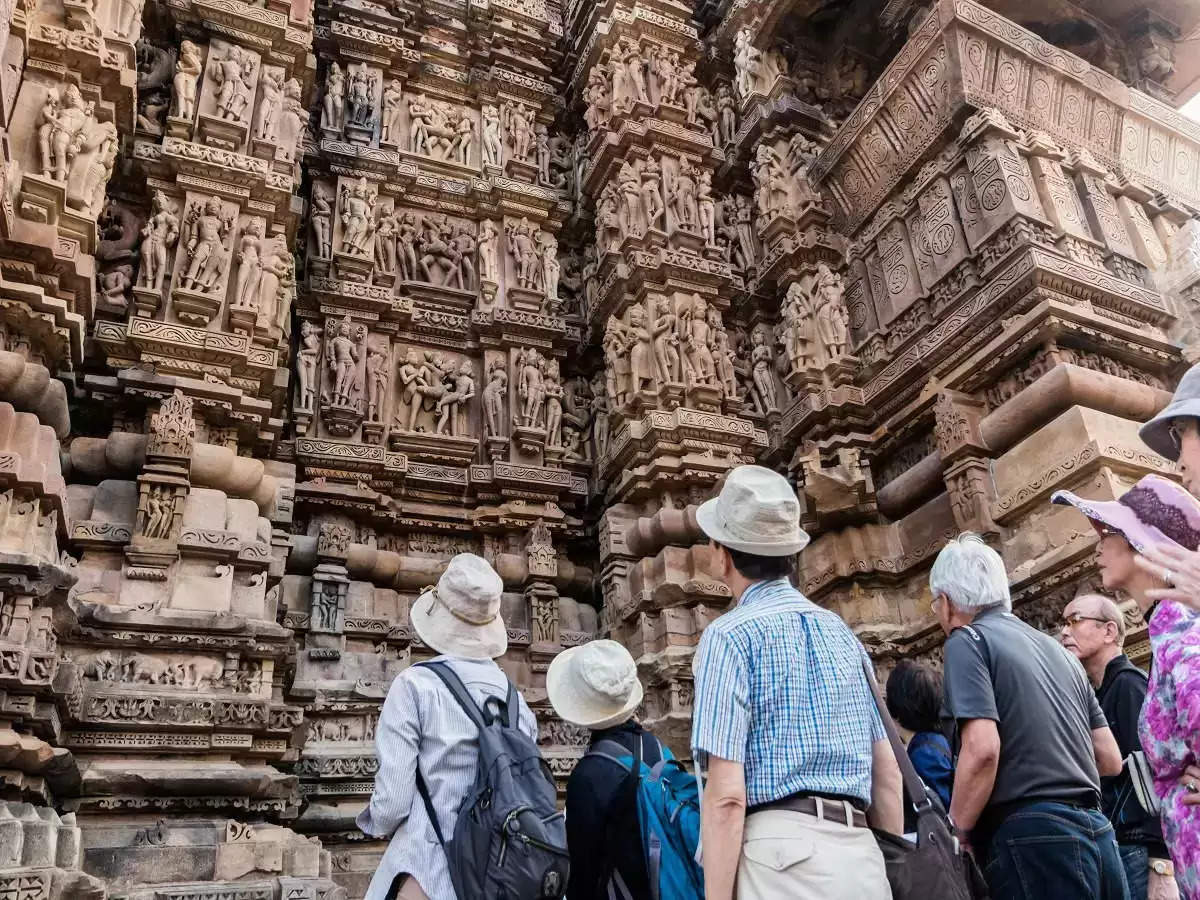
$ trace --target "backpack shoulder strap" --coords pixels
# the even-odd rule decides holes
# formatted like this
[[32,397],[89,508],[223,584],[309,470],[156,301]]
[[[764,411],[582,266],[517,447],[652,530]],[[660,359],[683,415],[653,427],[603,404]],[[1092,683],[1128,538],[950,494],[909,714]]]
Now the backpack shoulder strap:
[[[607,760],[627,771],[633,771],[632,762],[623,761],[623,757],[634,755],[630,751],[614,740],[604,740],[599,742],[587,752],[586,756],[592,756]],[[639,744],[637,756],[639,763],[642,755]]]
[[506,707],[507,727],[511,729],[517,729],[519,722],[519,701],[516,689],[511,680],[506,679],[508,682],[508,688],[505,703]]
[[445,685],[464,712],[481,732],[486,726],[482,714],[462,682],[452,668],[444,663],[434,662],[425,662],[416,664],[433,672]]
[[925,785],[917,773],[902,742],[896,725],[887,709],[870,663],[864,653],[861,661],[863,670],[877,710],[900,770],[905,788],[912,802],[919,808],[930,802],[927,798]]

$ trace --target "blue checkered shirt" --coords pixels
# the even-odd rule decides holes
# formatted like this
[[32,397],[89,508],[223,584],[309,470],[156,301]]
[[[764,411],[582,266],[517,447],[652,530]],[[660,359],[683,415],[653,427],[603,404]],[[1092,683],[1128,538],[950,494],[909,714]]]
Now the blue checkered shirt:
[[812,603],[784,579],[757,582],[746,589],[736,606],[704,629],[694,661],[695,695],[692,744],[695,758],[702,763],[711,755],[744,764],[748,805],[764,804],[800,791],[851,796],[870,804],[873,743],[886,737],[862,670],[863,646],[839,616]]

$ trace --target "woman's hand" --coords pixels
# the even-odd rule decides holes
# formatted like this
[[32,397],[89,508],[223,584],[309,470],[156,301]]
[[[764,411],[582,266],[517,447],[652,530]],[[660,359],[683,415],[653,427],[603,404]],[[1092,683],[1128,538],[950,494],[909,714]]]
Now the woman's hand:
[[1200,554],[1172,544],[1163,544],[1146,550],[1134,559],[1137,565],[1166,583],[1167,587],[1146,590],[1146,596],[1154,600],[1171,600],[1200,611]]

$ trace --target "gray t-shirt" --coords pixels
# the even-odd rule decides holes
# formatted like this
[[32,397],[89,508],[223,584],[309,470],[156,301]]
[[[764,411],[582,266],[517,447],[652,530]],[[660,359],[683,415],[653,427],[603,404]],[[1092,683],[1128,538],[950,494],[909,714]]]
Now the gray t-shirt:
[[1101,791],[1090,730],[1108,725],[1079,661],[1052,638],[1026,624],[1010,613],[992,609],[977,616],[972,625],[954,630],[945,644],[945,703],[943,714],[960,725],[964,720],[991,719],[997,722],[1001,745],[997,776],[986,810],[1013,802],[1043,799],[1088,803],[1097,802]]

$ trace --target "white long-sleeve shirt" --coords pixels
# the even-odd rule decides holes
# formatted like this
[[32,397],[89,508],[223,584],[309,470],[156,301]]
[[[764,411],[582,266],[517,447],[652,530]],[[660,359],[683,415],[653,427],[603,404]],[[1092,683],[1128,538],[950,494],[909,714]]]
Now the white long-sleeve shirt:
[[[379,768],[370,802],[357,819],[358,828],[371,836],[392,838],[363,900],[383,900],[397,874],[412,875],[431,900],[457,900],[452,886],[447,861],[415,784],[418,764],[430,794],[444,838],[451,839],[459,806],[475,781],[478,752],[477,729],[436,674],[419,666],[406,669],[391,685],[380,715],[375,737]],[[509,686],[505,675],[493,661],[440,656],[435,661],[448,663],[480,706],[491,696],[505,698]],[[537,723],[523,697],[518,694],[520,729],[536,741]]]

